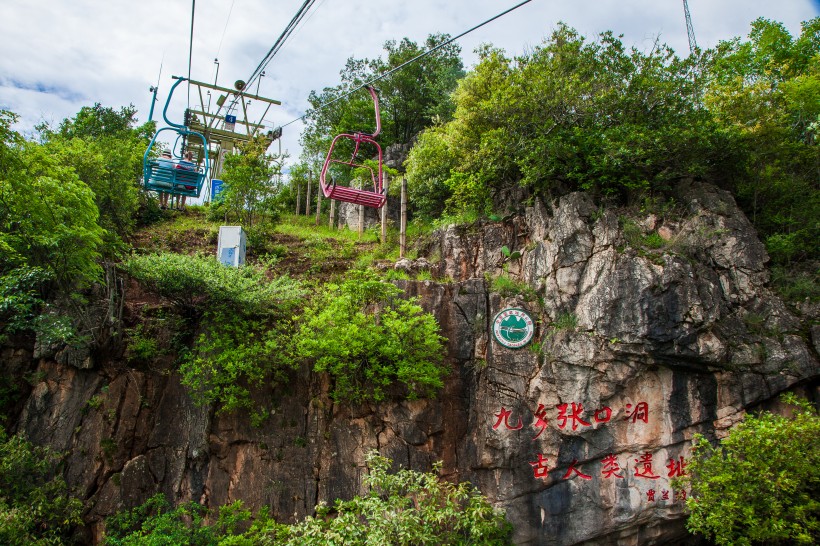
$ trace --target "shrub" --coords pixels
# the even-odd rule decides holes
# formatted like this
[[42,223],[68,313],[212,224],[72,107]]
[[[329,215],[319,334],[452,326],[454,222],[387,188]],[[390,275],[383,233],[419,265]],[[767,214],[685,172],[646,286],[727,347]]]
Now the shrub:
[[162,253],[131,257],[123,266],[127,273],[159,294],[186,309],[192,310],[198,307],[212,306],[232,308],[247,313],[269,313],[276,310],[283,311],[296,303],[303,293],[300,283],[287,277],[281,277],[269,282],[265,277],[263,271],[247,266],[237,268],[224,266],[213,257],[183,255],[171,253]]
[[56,472],[61,456],[48,448],[35,446],[19,434],[8,438],[0,426],[0,543],[11,546],[36,545],[55,545],[67,543],[72,527],[81,523],[82,502],[69,496],[67,484]]
[[310,517],[289,528],[284,544],[305,546],[338,543],[353,546],[376,544],[407,545],[423,544],[482,545],[486,546],[511,544],[511,527],[506,521],[502,512],[495,510],[485,497],[468,483],[454,484],[438,477],[442,465],[438,462],[429,474],[404,469],[394,474],[387,473],[393,461],[372,452],[367,455],[369,472],[364,481],[369,493],[347,501],[336,501],[332,509],[319,505],[316,518]]
[[749,415],[715,447],[699,434],[694,438],[693,455],[689,467],[692,496],[686,503],[691,512],[687,524],[689,531],[703,534],[720,545],[729,544],[743,545],[784,543],[799,544],[817,544],[820,540],[820,421],[817,411],[805,401],[798,401],[792,394],[783,400],[796,406],[792,418],[763,412],[758,415]]
[[525,281],[517,281],[507,275],[500,275],[491,279],[490,289],[493,293],[497,293],[503,297],[510,297],[518,295],[523,296],[528,302],[537,298],[535,292]]
[[202,403],[215,402],[221,404],[220,411],[231,411],[241,408],[252,409],[251,389],[261,386],[266,379],[284,380],[288,369],[294,368],[296,364],[291,356],[290,341],[290,321],[283,317],[272,324],[263,321],[245,318],[235,313],[206,313],[203,321],[207,330],[199,336],[192,350],[183,361],[180,368],[183,383],[192,390],[196,399]]
[[193,502],[185,503],[172,510],[162,494],[157,494],[142,505],[131,510],[118,513],[106,521],[106,535],[104,544],[108,546],[153,546],[168,545],[209,546],[216,544],[215,528],[211,528],[205,524],[204,518],[207,513],[207,508]]
[[348,546],[383,545],[408,546],[418,544],[430,544],[500,546],[511,544],[511,525],[506,522],[503,512],[496,510],[479,491],[468,483],[455,484],[439,478],[441,463],[436,464],[430,474],[404,469],[394,474],[387,473],[393,462],[373,451],[366,456],[369,472],[364,479],[368,493],[348,501],[337,500],[332,510],[323,504],[316,507],[317,515],[294,525],[277,524],[263,508],[246,531],[240,533],[239,528],[248,527],[250,512],[238,501],[220,508],[217,517],[202,506],[191,502],[172,509],[161,494],[153,497],[140,507],[111,516],[106,522],[107,535],[104,543],[108,546],[157,545],[183,545],[257,546],[261,545],[302,546],[341,544]]
[[314,359],[314,371],[329,373],[334,382],[332,393],[333,399],[355,403],[384,400],[391,386],[399,384],[403,386],[409,398],[428,396],[442,386],[446,368],[441,364],[444,348],[435,318],[425,311],[413,300],[397,299],[401,291],[395,286],[377,279],[371,274],[362,272],[340,285],[328,285],[324,294],[316,300],[300,330],[296,344],[298,356]]

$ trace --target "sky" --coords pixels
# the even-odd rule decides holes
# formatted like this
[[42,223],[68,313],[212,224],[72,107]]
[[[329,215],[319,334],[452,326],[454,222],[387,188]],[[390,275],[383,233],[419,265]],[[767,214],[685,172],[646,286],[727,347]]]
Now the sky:
[[[30,137],[35,125],[44,121],[54,125],[97,102],[114,108],[134,104],[140,122],[147,121],[151,103],[150,87],[158,84],[160,100],[154,118],[158,118],[174,76],[188,76],[192,7],[194,16],[191,79],[212,82],[217,77],[215,59],[219,60],[218,84],[229,88],[236,79],[247,80],[301,6],[301,0],[0,0],[0,109],[10,110],[21,117],[14,129]],[[306,112],[309,92],[339,84],[339,74],[348,58],[376,58],[382,55],[384,41],[408,38],[421,44],[430,33],[445,33],[455,36],[517,4],[522,0],[319,0],[266,69],[266,75],[259,83],[259,94],[283,102],[271,108],[264,123],[271,128],[286,125],[280,148],[291,156],[289,164],[299,159],[301,122],[292,122]],[[607,29],[622,37],[625,44],[647,52],[658,39],[684,56],[689,48],[682,0],[533,0],[458,40],[467,69],[476,63],[475,48],[488,42],[512,55],[524,54],[540,44],[562,21],[590,39]],[[689,0],[688,4],[698,45],[707,48],[734,37],[747,37],[752,20],[763,17],[782,22],[793,35],[799,34],[801,22],[820,15],[820,0]],[[168,110],[172,121],[181,122],[187,95],[181,85]],[[250,117],[257,118],[263,113],[252,103]],[[271,151],[278,152],[280,144],[273,144]]]

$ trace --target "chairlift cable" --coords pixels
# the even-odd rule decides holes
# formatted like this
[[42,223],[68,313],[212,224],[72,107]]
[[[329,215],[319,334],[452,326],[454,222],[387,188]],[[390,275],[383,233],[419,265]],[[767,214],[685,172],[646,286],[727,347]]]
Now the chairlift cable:
[[[243,89],[248,89],[251,84],[259,77],[261,73],[281,48],[305,16],[310,10],[316,0],[305,0],[302,5],[283,31],[269,51],[255,69],[252,74],[246,81]],[[228,111],[235,107],[237,102],[243,98],[244,91],[240,89],[227,108]]]
[[[321,0],[317,6],[310,13],[303,21],[300,21],[298,25],[295,29],[291,36],[292,37],[296,37],[299,33],[322,6],[327,0]],[[279,51],[285,48],[285,45],[283,44]]]
[[261,73],[270,62],[288,38],[308,12],[316,0],[305,0],[295,15],[288,24],[285,29],[269,51],[265,58],[261,61],[247,81],[247,85],[250,85]]
[[232,2],[228,13],[223,31],[215,57],[218,58],[221,51],[221,47],[223,43],[226,32],[235,2],[235,0],[232,0]]
[[190,89],[191,85],[190,83],[191,77],[192,55],[193,40],[194,30],[195,8],[195,0],[192,0],[191,25],[190,31],[189,48],[188,71],[187,96],[187,108],[190,109]]
[[392,69],[368,81],[356,88],[314,108],[309,110],[304,114],[281,126],[283,128],[304,118],[313,112],[320,110],[345,98],[360,90],[371,86],[376,82],[427,56],[436,51],[470,33],[532,1],[533,0],[524,0],[524,1],[500,13],[440,44],[428,50]]

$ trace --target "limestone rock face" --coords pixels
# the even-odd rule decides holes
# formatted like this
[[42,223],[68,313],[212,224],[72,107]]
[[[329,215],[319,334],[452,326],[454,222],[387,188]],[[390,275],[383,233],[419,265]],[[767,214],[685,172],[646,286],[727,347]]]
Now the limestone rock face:
[[[33,440],[70,452],[66,467],[68,482],[88,499],[89,539],[99,539],[105,516],[161,492],[174,501],[195,500],[214,507],[240,498],[253,509],[268,504],[279,521],[293,521],[311,513],[315,503],[360,494],[366,452],[374,448],[404,467],[426,470],[439,459],[448,479],[472,481],[514,524],[516,544],[666,544],[685,539],[683,498],[689,492],[675,489],[670,480],[685,472],[693,433],[719,438],[750,409],[797,385],[817,386],[817,328],[809,344],[801,333],[800,321],[767,288],[766,251],[728,194],[704,184],[683,183],[677,201],[687,208],[672,222],[654,217],[630,226],[613,211],[600,210],[583,194],[570,194],[550,204],[535,203],[525,214],[490,223],[443,229],[421,253],[434,276],[449,282],[399,281],[400,287],[436,315],[446,338],[451,373],[438,399],[353,407],[336,405],[329,399],[327,379],[303,368],[286,388],[264,394],[270,416],[261,427],[252,427],[246,415],[224,415],[194,404],[174,373],[111,367],[89,371],[44,359],[37,363],[42,380],[34,386],[18,424]],[[508,308],[524,309],[534,320],[532,343],[523,349],[506,348],[494,332],[494,316]],[[642,244],[651,233],[657,233],[664,246]]]

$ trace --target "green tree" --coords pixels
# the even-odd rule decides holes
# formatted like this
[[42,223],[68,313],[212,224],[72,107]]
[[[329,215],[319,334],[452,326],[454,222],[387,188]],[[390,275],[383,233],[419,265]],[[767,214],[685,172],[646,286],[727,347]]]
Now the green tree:
[[58,472],[60,456],[48,448],[35,446],[19,434],[8,437],[0,426],[0,543],[11,546],[68,544],[72,528],[81,523],[82,503],[69,495],[68,487]]
[[[383,149],[395,143],[409,143],[422,129],[431,125],[437,120],[446,121],[450,119],[454,107],[450,96],[458,80],[464,74],[459,45],[452,43],[374,83],[380,90],[382,133],[379,142]],[[307,126],[301,138],[307,157],[324,157],[334,136],[341,133],[372,132],[375,128],[373,105],[369,94],[363,90],[341,100],[335,99],[386,73],[427,50],[440,45],[450,38],[446,35],[436,34],[428,36],[423,47],[405,37],[401,42],[389,41],[384,44],[385,56],[375,59],[349,59],[341,73],[341,84],[333,88],[325,88],[321,93],[311,92],[309,101],[313,109],[307,120]],[[352,144],[341,140],[341,155],[352,153]],[[329,103],[324,108],[317,107]]]
[[[82,287],[97,279],[101,270],[97,262],[105,230],[98,225],[98,212],[91,189],[79,179],[73,169],[62,164],[37,143],[24,141],[6,127],[5,133],[7,138],[4,148],[4,166],[0,168],[4,175],[0,180],[0,243],[6,258],[0,269],[7,271],[20,266],[38,267],[48,272],[68,294],[76,287]],[[0,117],[0,126],[11,123],[13,116]]]
[[684,175],[711,175],[727,150],[721,133],[707,111],[697,105],[695,79],[699,58],[692,56],[681,61],[668,47],[657,43],[649,53],[627,48],[610,32],[603,33],[592,43],[563,24],[544,43],[528,54],[513,60],[490,46],[480,49],[480,62],[459,84],[454,95],[456,107],[453,121],[436,128],[411,151],[408,179],[412,195],[423,195],[425,187],[447,188],[450,210],[472,209],[486,213],[509,192],[522,186],[539,195],[546,196],[582,189],[615,196],[628,201],[652,192],[663,192]]
[[251,227],[259,213],[266,208],[269,200],[273,199],[279,188],[273,179],[275,175],[281,174],[282,158],[276,158],[266,153],[267,144],[262,137],[251,141],[242,146],[240,153],[227,156],[225,160],[224,169],[221,176],[225,184],[223,192],[221,196],[228,212],[234,214],[245,224]]
[[820,223],[812,220],[820,217],[820,146],[818,140],[820,119],[820,17],[803,23],[801,35],[793,37],[781,23],[763,19],[754,20],[748,41],[737,39],[720,43],[714,52],[705,76],[707,81],[705,103],[724,129],[740,145],[744,159],[730,179],[740,203],[766,242],[770,253],[777,264],[785,265],[795,261],[820,258],[820,251],[816,242],[820,236]]
[[137,216],[142,172],[142,158],[154,129],[154,123],[137,125],[136,110],[132,105],[118,110],[97,104],[92,107],[83,107],[74,118],[64,120],[55,131],[44,125],[39,127],[45,153],[52,155],[59,164],[72,168],[80,180],[91,188],[100,214],[99,223],[107,232],[108,251],[112,251],[133,232]]
[[729,435],[715,447],[700,435],[694,438],[693,455],[688,467],[693,495],[686,503],[690,513],[687,526],[690,531],[705,535],[720,545],[783,544],[817,544],[820,539],[820,415],[805,401],[799,401],[793,395],[783,400],[795,406],[791,416],[781,416],[767,412],[746,416],[745,420],[730,431]]
[[345,281],[340,285],[331,284],[326,287],[325,293],[316,299],[300,328],[297,343],[297,355],[314,360],[314,371],[328,373],[333,380],[332,396],[335,400],[356,403],[383,400],[399,386],[404,390],[403,395],[414,398],[430,395],[443,386],[443,378],[447,370],[442,364],[444,348],[436,319],[413,301],[397,298],[401,291],[395,285],[383,282],[366,273]]

